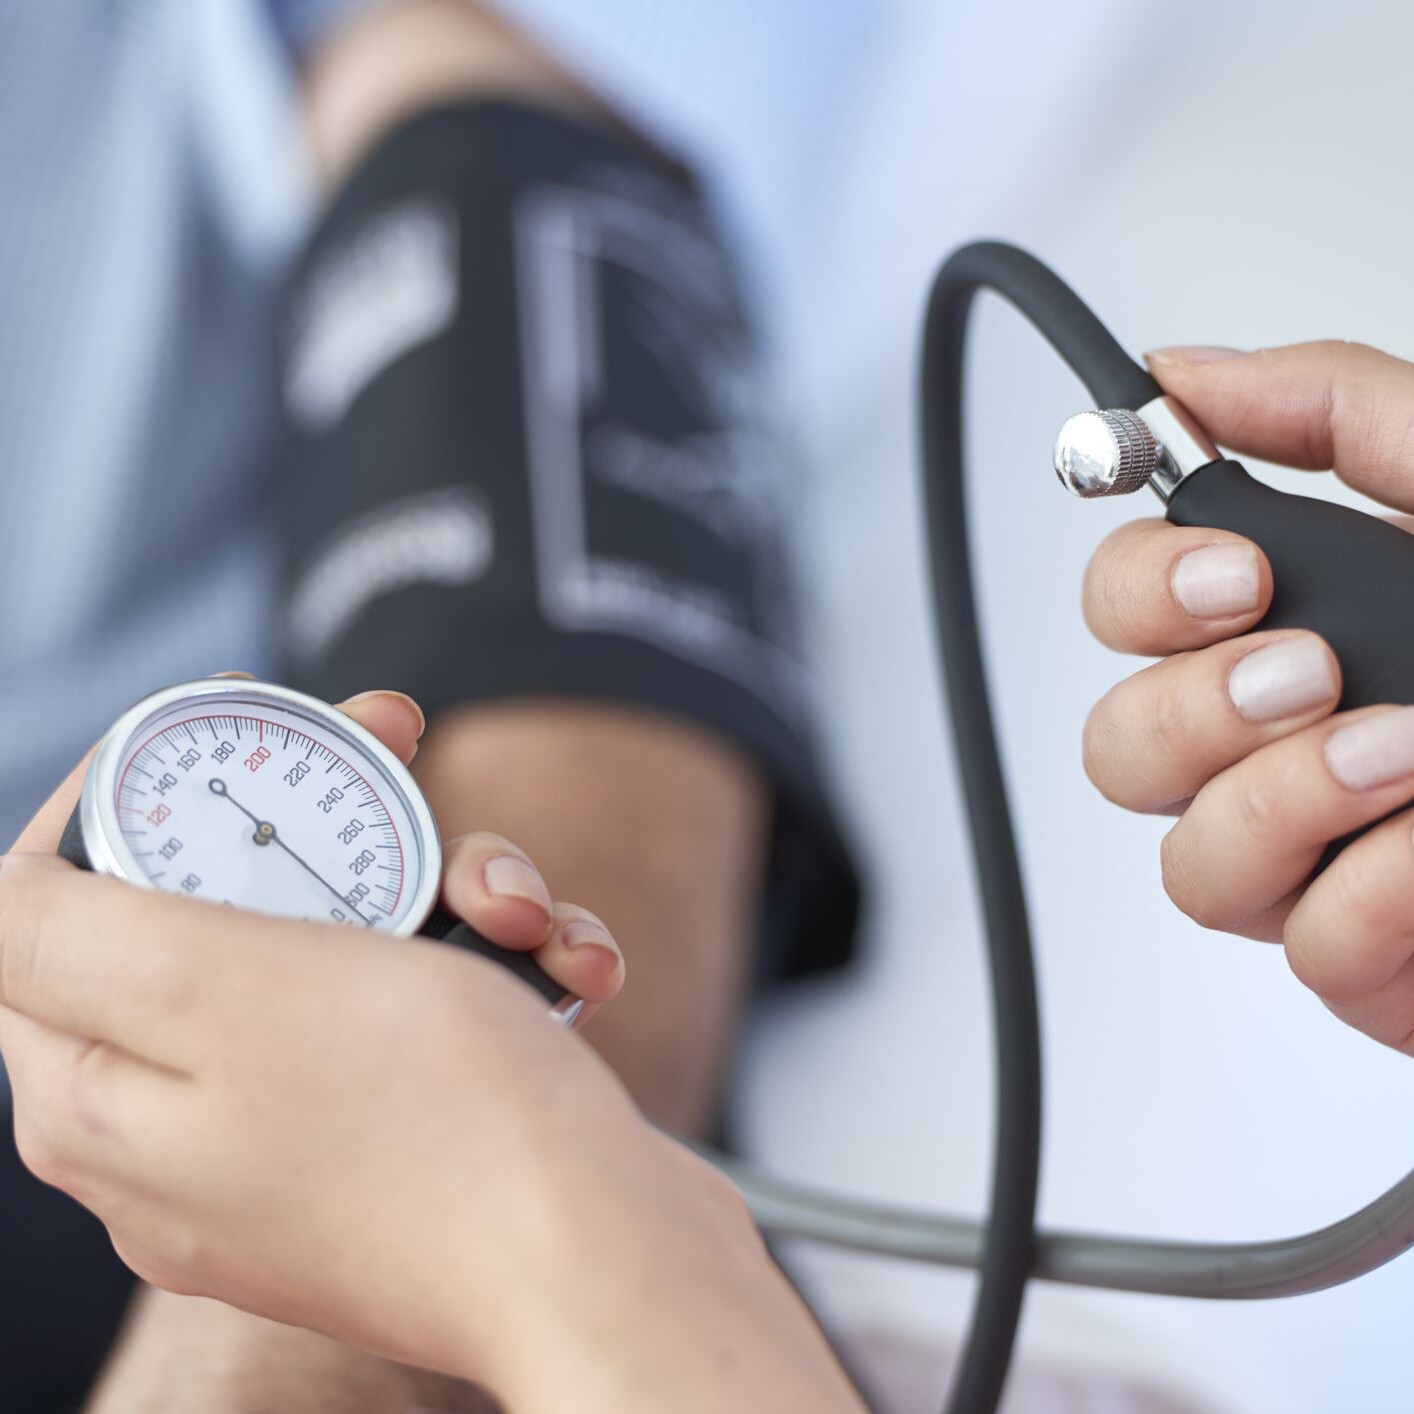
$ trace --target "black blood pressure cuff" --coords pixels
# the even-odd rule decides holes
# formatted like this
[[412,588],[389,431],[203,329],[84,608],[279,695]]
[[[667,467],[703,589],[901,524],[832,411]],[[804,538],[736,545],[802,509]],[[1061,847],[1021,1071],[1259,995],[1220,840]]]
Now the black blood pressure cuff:
[[775,977],[836,966],[851,952],[859,888],[822,789],[811,739],[811,688],[797,658],[787,531],[793,508],[782,449],[770,439],[756,352],[730,262],[689,176],[667,160],[599,129],[545,113],[497,104],[444,108],[409,121],[367,159],[341,190],[296,271],[288,297],[280,368],[289,444],[280,501],[284,533],[283,637],[286,681],[332,701],[377,684],[407,689],[429,711],[507,697],[580,697],[647,708],[701,725],[737,745],[774,784],[776,808],[762,934],[762,972]]

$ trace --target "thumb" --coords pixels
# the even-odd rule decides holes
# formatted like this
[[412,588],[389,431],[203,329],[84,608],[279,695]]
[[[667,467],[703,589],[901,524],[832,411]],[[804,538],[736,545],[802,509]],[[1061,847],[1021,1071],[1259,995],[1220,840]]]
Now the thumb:
[[367,729],[395,754],[405,765],[411,762],[425,728],[425,717],[417,703],[404,693],[387,690],[377,690],[360,694],[340,704],[340,710]]
[[1215,347],[1182,347],[1157,350],[1145,356],[1151,372],[1163,389],[1188,407],[1215,440],[1236,451],[1302,469],[1334,468],[1343,481],[1387,505],[1408,511],[1414,509],[1414,364],[1361,344],[1329,340],[1247,352]]

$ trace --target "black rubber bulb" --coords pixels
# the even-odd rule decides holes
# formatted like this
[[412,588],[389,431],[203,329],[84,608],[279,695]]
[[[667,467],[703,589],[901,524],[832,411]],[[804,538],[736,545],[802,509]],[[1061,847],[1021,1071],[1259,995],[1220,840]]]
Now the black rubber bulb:
[[1176,525],[1220,528],[1240,534],[1260,546],[1271,564],[1275,589],[1262,629],[1300,627],[1319,633],[1337,654],[1343,674],[1342,709],[1385,703],[1414,704],[1414,536],[1370,514],[1314,498],[1281,492],[1255,479],[1236,461],[1221,459],[1188,476],[1175,490],[1168,506],[1168,519]]
[[[1176,525],[1220,528],[1240,534],[1260,546],[1272,566],[1274,590],[1271,605],[1259,628],[1306,628],[1326,639],[1341,665],[1343,684],[1340,708],[1349,709],[1379,704],[1414,704],[1414,536],[1372,515],[1315,498],[1281,492],[1255,479],[1235,460],[1219,460],[1197,470],[1177,486],[1168,505],[1167,518]],[[1363,830],[1334,843],[1322,863],[1326,863]]]

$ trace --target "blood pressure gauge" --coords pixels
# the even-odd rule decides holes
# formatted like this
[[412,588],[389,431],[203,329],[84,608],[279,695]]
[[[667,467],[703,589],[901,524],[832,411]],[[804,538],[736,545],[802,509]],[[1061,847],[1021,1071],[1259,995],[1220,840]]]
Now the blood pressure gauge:
[[340,710],[302,693],[263,682],[224,676],[181,684],[155,693],[128,710],[100,741],[87,772],[79,802],[65,831],[59,852],[76,864],[136,885],[286,917],[444,939],[504,964],[541,993],[561,1019],[572,1021],[581,1005],[523,953],[498,948],[438,907],[442,852],[432,813],[408,770],[382,743]]

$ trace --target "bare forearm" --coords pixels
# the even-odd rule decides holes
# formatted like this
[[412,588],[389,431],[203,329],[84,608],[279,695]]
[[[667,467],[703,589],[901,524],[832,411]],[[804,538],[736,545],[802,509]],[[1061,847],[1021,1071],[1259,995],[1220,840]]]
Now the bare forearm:
[[421,1372],[351,1348],[322,1335],[253,1316],[216,1301],[176,1295],[146,1287],[137,1295],[115,1349],[85,1408],[85,1414],[141,1414],[161,1410],[202,1410],[204,1414],[246,1414],[250,1411],[276,1409],[299,1414],[411,1414],[426,1407],[464,1414],[486,1414],[495,1407],[480,1391],[461,1381]]
[[445,834],[483,827],[522,841],[544,870],[552,888],[566,890],[609,921],[630,965],[624,994],[593,1023],[586,1035],[615,1068],[647,1116],[679,1133],[700,1134],[711,1124],[729,1051],[754,927],[766,823],[765,788],[754,766],[708,733],[644,711],[605,705],[521,701],[466,709],[433,723],[418,759],[418,773]]

